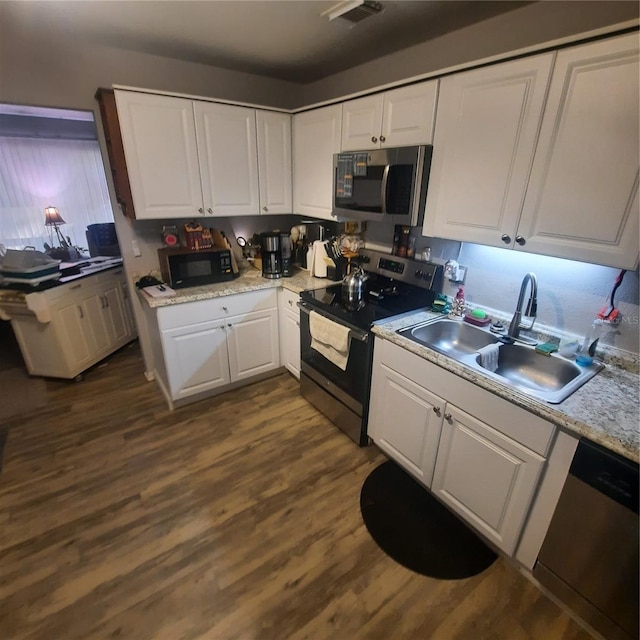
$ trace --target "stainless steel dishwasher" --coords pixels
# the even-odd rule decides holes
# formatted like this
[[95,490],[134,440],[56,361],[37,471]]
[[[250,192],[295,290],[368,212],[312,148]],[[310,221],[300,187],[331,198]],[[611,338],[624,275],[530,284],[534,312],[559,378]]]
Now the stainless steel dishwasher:
[[579,443],[566,481],[532,575],[596,630],[609,640],[637,640],[639,632],[639,588],[638,465],[583,438]]

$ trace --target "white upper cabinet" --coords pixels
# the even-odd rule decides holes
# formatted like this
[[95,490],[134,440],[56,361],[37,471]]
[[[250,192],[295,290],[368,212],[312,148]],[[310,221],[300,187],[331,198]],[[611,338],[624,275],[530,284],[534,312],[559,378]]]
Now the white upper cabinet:
[[259,213],[258,176],[255,110],[237,106],[195,101],[194,106],[203,197],[206,215],[220,216],[253,215]]
[[635,268],[638,255],[639,218],[638,213],[639,130],[639,71],[638,37],[636,33],[562,50],[558,54],[518,233],[522,250],[624,268]]
[[453,75],[441,80],[433,156],[425,214],[424,235],[447,238],[503,247],[513,246],[534,152],[554,54],[544,54]]
[[345,102],[342,106],[343,111],[342,150],[346,151],[375,149],[379,148],[428,144],[432,143],[435,115],[438,80],[433,80]]
[[336,220],[332,215],[333,169],[333,154],[340,152],[340,143],[342,115],[341,105],[334,105],[294,115],[293,141],[294,149],[294,213],[323,219]]
[[260,213],[265,214],[292,214],[292,174],[291,115],[282,113],[256,110],[259,190],[260,194]]
[[203,205],[192,100],[126,91],[115,91],[118,114],[132,195],[134,199],[136,218],[145,219],[192,217],[200,215]]

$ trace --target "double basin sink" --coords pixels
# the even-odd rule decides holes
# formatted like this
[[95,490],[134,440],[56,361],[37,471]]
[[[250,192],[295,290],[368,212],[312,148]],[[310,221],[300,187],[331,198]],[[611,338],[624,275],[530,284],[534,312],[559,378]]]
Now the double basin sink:
[[[560,403],[605,367],[597,362],[585,367],[554,353],[550,356],[536,352],[533,346],[504,343],[498,336],[485,329],[464,322],[442,318],[439,318],[397,331],[402,336],[451,358],[489,377],[538,399],[554,404]],[[478,351],[492,344],[499,345],[497,367],[493,371],[487,367],[487,362]]]

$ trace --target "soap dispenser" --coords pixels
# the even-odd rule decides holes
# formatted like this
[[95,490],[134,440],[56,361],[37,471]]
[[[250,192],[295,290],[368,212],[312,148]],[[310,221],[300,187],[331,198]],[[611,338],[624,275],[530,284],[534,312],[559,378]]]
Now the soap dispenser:
[[452,302],[450,315],[453,317],[457,317],[462,318],[464,314],[466,306],[463,287],[459,287],[458,291],[455,297]]

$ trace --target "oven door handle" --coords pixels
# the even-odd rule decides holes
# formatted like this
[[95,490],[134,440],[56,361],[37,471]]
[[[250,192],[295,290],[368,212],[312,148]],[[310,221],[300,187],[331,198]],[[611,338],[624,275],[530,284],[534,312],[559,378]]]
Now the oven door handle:
[[303,301],[299,301],[297,305],[301,312],[306,313],[308,316],[312,310],[329,320],[348,327],[350,330],[350,338],[363,342],[367,342],[369,338],[369,333],[361,330],[348,323],[340,321],[326,314],[319,311]]

